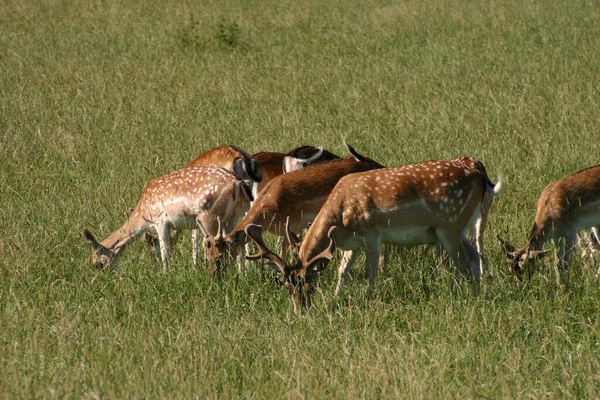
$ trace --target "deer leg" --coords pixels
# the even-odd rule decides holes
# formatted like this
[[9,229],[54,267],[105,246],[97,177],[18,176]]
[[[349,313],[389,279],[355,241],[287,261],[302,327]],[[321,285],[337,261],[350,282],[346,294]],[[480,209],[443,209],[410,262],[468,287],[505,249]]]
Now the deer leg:
[[159,249],[161,258],[164,268],[164,272],[168,273],[169,256],[168,251],[169,253],[169,247],[170,235],[169,228],[168,224],[164,223],[159,225],[156,227],[159,239]]
[[198,261],[198,254],[199,230],[197,229],[193,229],[192,232],[192,255],[193,263],[194,267],[197,267]]
[[369,296],[373,293],[378,272],[378,266],[381,250],[382,243],[380,239],[373,239],[365,244],[367,244],[365,251],[366,255],[366,262],[367,272],[369,280]]
[[558,239],[558,247],[559,257],[558,264],[559,272],[561,279],[561,281],[567,289],[569,285],[570,275],[570,271],[572,260],[572,253],[577,241],[577,234],[567,233],[565,236]]
[[451,288],[452,291],[454,291],[455,284],[459,283],[469,272],[467,266],[468,262],[465,263],[465,253],[461,245],[461,233],[458,232],[454,233],[441,230],[436,230],[436,234],[442,247],[445,249],[455,268],[455,278]]
[[388,244],[383,244],[381,247],[381,254],[379,260],[379,268],[384,276],[388,273],[387,269],[389,261],[390,256],[391,246]]
[[476,250],[472,244],[466,237],[467,236],[461,235],[461,251],[459,255],[461,258],[461,262],[464,262],[469,265],[471,272],[471,278],[473,285],[474,291],[477,293],[480,287],[480,281],[482,273],[481,268],[481,258],[480,253]]
[[600,226],[595,226],[590,228],[591,233],[590,236],[590,243],[592,250],[591,249],[592,259],[598,263],[599,267],[595,275],[595,280],[598,280],[600,273],[600,263],[598,257],[599,252],[600,254],[600,231],[599,233]]
[[[486,222],[484,216],[480,215],[476,220],[473,226],[473,238],[476,246],[476,250],[478,254],[478,261],[479,275],[483,277],[483,251],[484,231],[486,226]],[[490,278],[494,277],[491,268],[488,274]]]
[[360,251],[361,250],[357,249],[353,250],[344,251],[340,264],[338,268],[338,281],[335,292],[335,296],[338,297],[340,294],[343,286],[343,282],[348,275]]

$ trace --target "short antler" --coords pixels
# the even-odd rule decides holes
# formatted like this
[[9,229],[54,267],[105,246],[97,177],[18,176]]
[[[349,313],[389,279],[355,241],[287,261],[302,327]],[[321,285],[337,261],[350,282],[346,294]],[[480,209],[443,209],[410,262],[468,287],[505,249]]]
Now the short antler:
[[223,238],[222,231],[222,227],[221,220],[217,215],[217,222],[218,226],[217,230],[217,234],[215,237],[215,242],[218,242],[222,240]]
[[299,237],[291,230],[290,225],[290,217],[288,216],[286,220],[285,227],[285,231],[287,242],[288,242],[290,246],[290,250],[295,258],[296,256],[297,258],[301,242],[301,241]]

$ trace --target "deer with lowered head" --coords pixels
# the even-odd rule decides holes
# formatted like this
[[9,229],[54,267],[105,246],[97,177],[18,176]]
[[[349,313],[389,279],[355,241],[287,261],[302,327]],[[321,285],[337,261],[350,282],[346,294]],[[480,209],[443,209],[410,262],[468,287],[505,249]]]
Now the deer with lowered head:
[[89,230],[85,229],[83,233],[84,237],[92,247],[92,260],[97,267],[108,267],[115,269],[119,257],[129,243],[141,235],[149,232],[158,235],[157,252],[162,261],[165,273],[168,272],[170,231],[174,229],[194,229],[199,225],[213,236],[219,236],[222,222],[225,226],[235,224],[244,213],[252,199],[251,191],[245,182],[240,180],[232,173],[222,168],[206,167],[190,167],[153,179],[146,185],[138,202],[125,224],[100,243],[96,239]]
[[282,247],[282,257],[286,258],[290,244],[290,238],[285,235],[285,222],[289,217],[291,230],[298,231],[308,226],[319,212],[333,188],[341,178],[347,175],[379,168],[383,168],[380,164],[356,152],[352,147],[347,145],[348,149],[353,156],[346,159],[337,159],[327,162],[315,164],[274,178],[259,194],[250,210],[232,231],[226,236],[213,238],[213,243],[208,251],[208,258],[213,271],[220,270],[225,267],[230,259],[236,257],[248,241],[244,228],[251,224],[258,224],[263,226],[265,230],[275,235],[284,237],[284,243]]
[[250,224],[245,227],[246,234],[254,240],[261,252],[249,259],[268,258],[276,265],[292,298],[295,311],[300,309],[301,304],[308,302],[321,265],[332,259],[335,248],[341,249],[343,254],[339,268],[336,295],[340,294],[345,279],[355,261],[361,248],[365,249],[370,291],[373,290],[378,270],[378,262],[382,244],[394,244],[402,246],[427,245],[434,246],[441,245],[448,254],[455,265],[457,281],[470,273],[475,287],[479,282],[480,272],[477,252],[465,237],[465,229],[479,216],[486,193],[495,196],[501,192],[502,180],[494,185],[486,175],[459,162],[449,161],[430,161],[391,168],[377,169],[344,177],[336,185],[306,234],[298,253],[298,262],[294,265],[287,265],[283,259],[269,250],[262,240],[262,226]]
[[509,264],[509,272],[522,280],[525,273],[530,279],[535,270],[536,260],[543,258],[546,253],[543,249],[544,244],[553,239],[558,248],[558,264],[560,280],[567,287],[569,283],[573,249],[577,244],[577,233],[583,229],[592,228],[595,235],[600,225],[600,164],[562,178],[547,185],[542,191],[538,199],[534,224],[530,234],[524,247],[516,248],[506,241],[499,237],[500,242],[507,255],[507,260]]
[[[188,163],[187,167],[199,166],[216,167],[224,168],[234,173],[238,178],[243,180],[252,187],[254,199],[260,191],[272,178],[281,174],[295,170],[314,163],[332,159],[339,157],[319,147],[305,146],[299,147],[286,154],[280,153],[260,153],[251,157],[247,152],[236,146],[231,145],[214,148],[203,153]],[[199,238],[197,229],[192,229],[192,249],[193,263],[197,266],[198,256],[198,248]],[[156,249],[157,239],[151,235],[147,235],[146,240]],[[173,230],[171,242],[176,242],[179,234]],[[231,229],[231,226],[225,228]]]

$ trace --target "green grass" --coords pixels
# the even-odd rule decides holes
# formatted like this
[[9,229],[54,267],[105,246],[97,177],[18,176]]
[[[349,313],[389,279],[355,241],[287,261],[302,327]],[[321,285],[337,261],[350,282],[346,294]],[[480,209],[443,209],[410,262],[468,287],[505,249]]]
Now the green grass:
[[[0,3],[0,289],[0,393],[10,398],[215,398],[382,398],[600,397],[600,289],[594,280],[595,266],[576,258],[570,290],[558,288],[551,256],[532,281],[518,286],[508,277],[496,233],[522,245],[531,226],[538,194],[548,182],[598,162],[600,107],[600,5],[591,1],[371,1],[236,2],[115,1],[89,2],[8,0]],[[388,277],[379,279],[375,298],[369,299],[361,260],[341,299],[334,299],[334,264],[323,274],[313,306],[301,315],[293,315],[288,295],[266,283],[270,272],[258,264],[241,277],[231,272],[218,281],[191,267],[191,244],[186,240],[173,251],[171,272],[165,276],[142,242],[130,247],[115,274],[100,273],[91,267],[90,250],[80,234],[85,226],[102,238],[121,225],[148,180],[179,168],[203,151],[219,145],[236,144],[250,151],[285,151],[303,144],[321,145],[342,155],[344,136],[360,152],[391,166],[414,161],[472,155],[483,160],[491,176],[504,175],[506,188],[493,207],[487,233],[487,265],[495,270],[497,279],[485,283],[479,297],[466,289],[449,294],[452,271],[443,267],[430,272],[436,258],[422,248],[395,253]]]

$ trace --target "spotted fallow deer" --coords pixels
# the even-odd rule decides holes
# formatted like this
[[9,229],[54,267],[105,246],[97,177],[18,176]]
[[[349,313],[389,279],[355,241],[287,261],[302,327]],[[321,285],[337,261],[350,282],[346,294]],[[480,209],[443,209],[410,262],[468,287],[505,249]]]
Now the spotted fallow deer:
[[333,253],[336,247],[344,251],[338,271],[338,282],[335,295],[340,294],[344,280],[355,261],[361,248],[365,248],[370,290],[373,290],[378,270],[378,261],[382,243],[394,244],[404,246],[441,244],[452,260],[456,268],[456,280],[471,271],[474,287],[478,285],[480,276],[477,252],[465,237],[465,229],[480,214],[485,193],[495,196],[502,190],[502,180],[494,185],[487,176],[458,162],[448,161],[431,161],[392,168],[379,169],[343,177],[333,190],[306,234],[298,253],[298,264],[290,266],[267,248],[262,239],[262,227],[255,225],[245,226],[246,234],[254,240],[260,249],[260,253],[248,259],[268,258],[276,265],[292,297],[295,311],[307,300],[318,275],[318,265],[333,258]]
[[284,238],[284,243],[282,247],[282,257],[286,258],[290,243],[288,238],[285,234],[285,223],[289,217],[291,230],[297,232],[305,228],[316,216],[332,190],[341,178],[347,175],[384,167],[382,165],[359,154],[350,146],[346,146],[354,157],[315,164],[274,178],[257,197],[252,207],[235,228],[225,238],[213,238],[213,244],[208,251],[208,258],[213,271],[221,270],[231,258],[235,258],[248,241],[244,228],[250,224],[258,224],[264,226],[267,231],[273,234]]
[[[240,179],[245,181],[248,186],[253,187],[258,184],[263,180],[259,167],[255,159],[249,155],[246,151],[236,146],[231,145],[213,148],[201,154],[187,164],[186,167],[214,167],[223,168],[232,172]],[[197,229],[192,229],[192,256],[194,266],[197,266],[198,258],[198,248],[199,238]],[[158,248],[159,244],[156,236],[150,233],[146,235],[146,241],[158,254]],[[172,229],[171,233],[170,244],[177,242],[180,232]]]
[[518,249],[499,237],[501,245],[506,252],[509,265],[509,272],[521,280],[525,272],[530,279],[535,270],[535,261],[542,258],[545,254],[542,246],[553,239],[558,248],[558,262],[560,281],[567,287],[569,283],[573,249],[577,243],[577,234],[581,229],[592,228],[597,232],[600,225],[600,164],[580,171],[548,184],[541,193],[537,203],[535,219],[532,230],[524,247]]
[[96,266],[115,268],[118,259],[128,243],[145,233],[150,232],[158,235],[159,241],[157,252],[161,257],[165,273],[168,272],[170,229],[196,228],[199,224],[213,236],[218,235],[222,224],[231,225],[236,223],[246,209],[252,197],[250,189],[245,182],[240,180],[231,172],[221,168],[205,167],[189,167],[151,180],[146,186],[138,202],[126,223],[103,241],[99,243],[86,228],[83,233],[86,240],[91,244],[93,261]]

